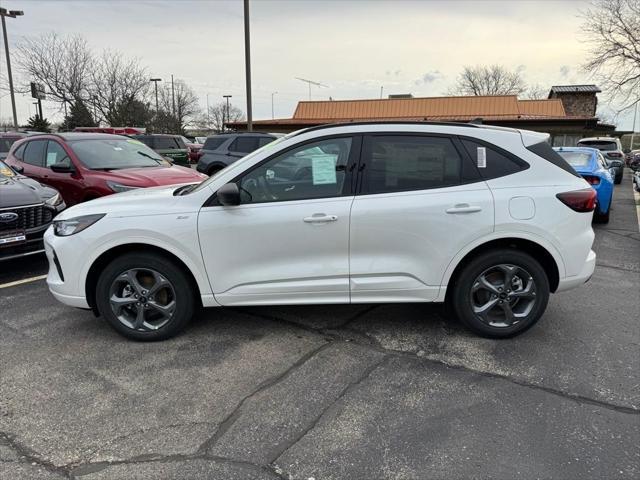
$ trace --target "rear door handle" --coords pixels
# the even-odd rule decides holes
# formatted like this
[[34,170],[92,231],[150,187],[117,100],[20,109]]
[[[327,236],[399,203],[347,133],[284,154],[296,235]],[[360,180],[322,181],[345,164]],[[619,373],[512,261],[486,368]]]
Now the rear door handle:
[[322,213],[317,213],[303,219],[304,223],[326,223],[330,222],[337,221],[338,217],[337,215],[329,215]]
[[462,204],[457,204],[453,207],[446,210],[446,213],[451,214],[459,214],[479,212],[483,209],[479,206],[474,206],[464,203]]

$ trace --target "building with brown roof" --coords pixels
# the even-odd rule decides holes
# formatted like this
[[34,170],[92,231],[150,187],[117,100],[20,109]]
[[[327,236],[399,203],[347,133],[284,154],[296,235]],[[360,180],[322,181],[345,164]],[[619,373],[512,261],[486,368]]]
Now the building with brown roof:
[[[288,132],[307,127],[330,123],[344,123],[368,121],[401,121],[466,122],[480,119],[485,124],[518,128],[547,132],[553,136],[553,145],[574,145],[580,137],[610,135],[615,131],[615,126],[601,123],[595,113],[597,86],[573,86],[578,87],[594,87],[588,91],[559,91],[569,87],[553,87],[547,100],[520,100],[516,95],[401,98],[352,100],[304,101],[299,102],[292,118],[253,121],[254,131]],[[238,130],[246,130],[246,122],[230,122],[227,127]]]

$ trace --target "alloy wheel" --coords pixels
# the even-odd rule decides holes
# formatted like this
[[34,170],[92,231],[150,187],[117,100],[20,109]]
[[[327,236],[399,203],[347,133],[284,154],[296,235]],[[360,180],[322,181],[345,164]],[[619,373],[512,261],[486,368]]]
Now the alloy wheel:
[[127,270],[116,277],[110,286],[109,301],[112,312],[121,323],[131,329],[139,331],[152,331],[160,329],[170,321],[174,315],[176,308],[176,297],[174,288],[170,281],[160,273],[152,269],[144,268],[136,268]]
[[470,296],[473,312],[483,323],[493,327],[505,328],[513,326],[526,318],[535,306],[537,299],[536,285],[532,276],[523,268],[516,265],[506,264],[499,264],[487,269],[476,278],[472,285]]

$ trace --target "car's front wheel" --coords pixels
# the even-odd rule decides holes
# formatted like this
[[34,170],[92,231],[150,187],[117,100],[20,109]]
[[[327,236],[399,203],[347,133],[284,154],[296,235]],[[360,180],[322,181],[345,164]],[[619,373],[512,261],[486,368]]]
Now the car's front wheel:
[[177,334],[187,325],[194,313],[195,301],[188,277],[182,269],[169,259],[155,253],[129,253],[114,259],[102,272],[96,285],[96,303],[99,311],[114,329],[126,337],[134,340],[151,341],[167,339]]
[[533,257],[525,253],[509,249],[502,249],[482,253],[467,264],[456,276],[454,281],[449,287],[453,289],[451,299],[453,308],[459,320],[469,329],[482,336],[493,338],[508,338],[523,332],[535,324],[545,311],[550,291],[548,278],[543,268]]

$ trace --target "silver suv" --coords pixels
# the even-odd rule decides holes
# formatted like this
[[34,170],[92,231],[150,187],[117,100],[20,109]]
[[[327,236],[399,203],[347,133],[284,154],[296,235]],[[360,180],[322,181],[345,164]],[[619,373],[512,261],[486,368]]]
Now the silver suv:
[[593,137],[589,138],[583,138],[577,142],[577,147],[586,147],[595,148],[601,151],[607,162],[609,169],[614,171],[614,180],[615,184],[620,184],[622,180],[624,171],[624,155],[620,140],[614,137]]
[[249,132],[245,133],[235,132],[215,135],[207,138],[201,150],[201,156],[196,167],[199,172],[204,173],[210,176],[241,158],[278,138],[282,134],[258,133]]

